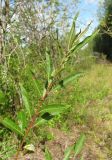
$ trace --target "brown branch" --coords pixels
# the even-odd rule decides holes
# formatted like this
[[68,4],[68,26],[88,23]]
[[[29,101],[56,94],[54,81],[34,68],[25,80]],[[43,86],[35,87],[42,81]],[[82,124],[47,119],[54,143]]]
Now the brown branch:
[[38,107],[38,108],[35,112],[31,119],[31,121],[30,121],[25,133],[25,134],[21,143],[15,156],[15,160],[18,160],[18,158],[21,148],[22,148],[27,136],[28,136],[28,135],[30,131],[34,125],[36,120],[39,115],[39,112],[44,102],[48,96],[53,86],[53,85],[52,81],[48,86],[48,87],[44,95],[42,96],[37,105]]

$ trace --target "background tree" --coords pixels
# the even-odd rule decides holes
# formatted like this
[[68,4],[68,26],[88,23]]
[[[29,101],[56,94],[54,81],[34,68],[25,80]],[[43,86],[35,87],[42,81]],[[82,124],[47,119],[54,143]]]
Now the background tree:
[[10,18],[9,19],[10,15],[10,11],[9,0],[5,0],[5,1],[0,0],[0,60],[1,62],[4,61],[5,56],[4,58],[4,53],[5,41],[6,37],[5,34],[6,36],[6,31]]
[[102,11],[103,9],[104,16],[103,14],[102,19],[98,28],[100,29],[100,31],[99,35],[95,38],[94,43],[94,45],[93,50],[96,51],[101,52],[99,53],[103,53],[108,57],[106,58],[112,61],[112,1],[110,0],[105,0],[103,6]]
[[[56,39],[61,42],[63,38],[63,46],[66,43],[63,37],[65,36],[68,29],[69,28],[68,23],[69,20],[68,9],[70,9],[67,5],[59,0],[28,0],[30,1],[24,0],[0,0],[0,58],[0,74],[1,72],[0,79],[0,87],[3,92],[7,93],[10,89],[13,90],[8,98],[11,103],[12,108],[18,105],[18,101],[14,99],[19,99],[18,89],[18,85],[24,70],[28,67],[32,67],[36,68],[37,64],[40,65],[43,60],[45,60],[45,54],[46,46],[51,49],[52,57],[56,59],[59,57],[59,52],[55,43]],[[74,7],[78,1],[74,0]],[[58,28],[61,32],[59,33]],[[71,3],[68,5],[71,6]],[[39,74],[38,76],[40,76],[40,72]]]

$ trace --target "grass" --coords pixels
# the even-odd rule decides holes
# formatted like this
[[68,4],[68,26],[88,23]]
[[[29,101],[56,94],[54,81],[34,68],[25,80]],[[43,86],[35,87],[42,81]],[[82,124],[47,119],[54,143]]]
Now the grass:
[[[96,64],[94,63],[91,67],[90,69],[86,70],[86,72],[77,82],[73,82],[70,87],[66,87],[66,94],[63,89],[61,92],[57,92],[57,97],[54,101],[62,102],[61,99],[63,99],[63,102],[66,103],[71,104],[71,108],[62,115],[64,116],[58,116],[52,121],[49,124],[50,127],[56,128],[67,133],[68,135],[71,134],[75,134],[78,129],[77,136],[82,133],[82,132],[86,134],[86,143],[85,148],[83,152],[83,157],[84,159],[93,160],[93,159],[98,160],[111,160],[112,156],[112,150],[111,152],[112,144],[112,111],[112,86],[111,88],[112,80],[112,65],[110,64]],[[74,130],[75,127],[75,132]]]
[[[54,119],[49,122],[49,127],[52,128],[57,128],[61,132],[65,131],[67,135],[73,134],[74,136],[76,131],[78,131],[75,138],[79,136],[79,134],[84,133],[85,133],[86,137],[86,143],[84,149],[82,153],[84,159],[93,160],[93,159],[98,160],[110,160],[112,157],[112,150],[111,152],[112,144],[112,108],[112,64],[100,64],[92,63],[91,67],[85,70],[85,72],[83,76],[78,79],[80,80],[73,81],[71,85],[67,87],[66,88],[66,93],[64,89],[63,89],[59,92],[54,93],[54,97],[53,95],[49,97],[48,101],[53,102],[56,103],[64,103],[70,105],[71,105],[70,109],[65,112],[62,116],[58,116]],[[33,144],[39,143],[39,141],[44,141],[42,140],[49,141],[53,142],[55,138],[55,134],[51,133],[47,130],[48,126],[44,124],[37,132],[35,131],[36,135],[34,135],[34,139],[31,140]],[[2,145],[1,150],[2,150],[0,154],[6,153],[10,154],[10,149],[11,147],[7,141],[8,134],[6,131],[6,135]],[[10,133],[10,140],[11,142],[11,137],[14,137],[14,133]],[[12,141],[12,146],[16,147]],[[71,72],[74,72],[74,69],[72,68]],[[15,141],[17,144],[17,140],[15,136]],[[68,137],[68,142],[69,140],[69,135]],[[74,130],[75,127],[75,131]]]
[[[90,70],[88,70],[86,74],[81,78],[80,78],[78,82],[70,88],[68,88],[68,93],[66,94],[71,96],[67,97],[67,101],[72,104],[72,108],[70,112],[67,116],[67,118],[65,122],[68,127],[72,132],[72,129],[75,125],[79,130],[86,133],[87,135],[87,142],[85,147],[86,153],[85,153],[87,157],[84,159],[90,158],[91,160],[93,159],[104,160],[111,159],[112,157],[112,153],[111,149],[112,145],[112,134],[111,136],[112,130],[112,86],[111,88],[112,82],[112,65],[110,64],[94,64]],[[70,95],[69,90],[72,90],[72,95]]]

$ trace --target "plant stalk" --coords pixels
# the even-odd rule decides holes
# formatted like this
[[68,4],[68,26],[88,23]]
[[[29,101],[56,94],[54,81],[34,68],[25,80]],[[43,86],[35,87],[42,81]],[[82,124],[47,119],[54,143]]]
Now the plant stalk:
[[38,109],[37,109],[32,117],[30,122],[29,123],[28,128],[27,128],[24,136],[22,142],[21,142],[17,152],[15,156],[15,160],[18,160],[18,158],[21,148],[22,148],[26,138],[28,135],[31,129],[34,125],[36,120],[39,115],[39,111],[41,108],[44,102],[48,96],[52,88],[53,84],[52,82],[50,83],[49,83],[48,87],[44,95],[42,96],[37,105],[38,107]]

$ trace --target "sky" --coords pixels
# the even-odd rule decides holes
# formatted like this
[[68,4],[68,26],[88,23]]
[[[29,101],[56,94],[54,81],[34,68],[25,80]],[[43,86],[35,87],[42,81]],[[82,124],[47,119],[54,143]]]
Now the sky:
[[[89,24],[92,20],[92,23],[89,30],[87,34],[91,34],[98,25],[99,21],[98,23],[98,16],[97,18],[98,12],[99,2],[103,2],[103,0],[78,0],[80,1],[77,6],[78,7],[73,7],[71,12],[71,13],[69,14],[74,15],[75,12],[78,11],[80,12],[77,22],[77,26],[81,28],[83,28],[87,26],[87,24]],[[69,5],[72,0],[63,0],[63,2],[65,2],[69,7]]]
[[81,4],[80,2],[78,7],[80,12],[79,18],[78,21],[79,19],[79,24],[83,25],[82,26],[82,27],[86,25],[92,21],[92,23],[90,27],[90,31],[88,32],[91,32],[97,27],[99,22],[98,21],[98,16],[97,18],[98,12],[99,0],[81,0]]

